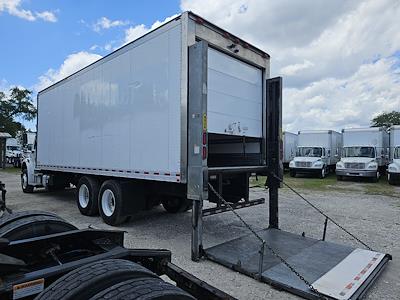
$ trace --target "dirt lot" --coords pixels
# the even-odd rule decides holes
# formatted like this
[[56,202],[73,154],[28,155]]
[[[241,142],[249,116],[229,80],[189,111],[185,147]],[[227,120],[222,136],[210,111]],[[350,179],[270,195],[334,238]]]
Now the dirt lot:
[[[392,254],[394,259],[367,295],[367,299],[399,299],[400,291],[400,200],[400,187],[392,187],[383,181],[377,184],[364,182],[338,182],[331,176],[324,180],[308,178],[286,178],[287,182],[297,188],[311,201],[376,250]],[[178,215],[167,214],[160,206],[151,211],[142,213],[134,217],[128,224],[124,224],[120,229],[127,231],[126,240],[126,247],[151,248],[166,248],[172,250],[174,262],[204,280],[240,299],[299,299],[293,295],[275,290],[269,286],[218,265],[209,261],[195,263],[190,260],[190,232],[191,212]],[[19,176],[15,170],[0,171],[0,180],[6,183],[8,204],[12,210],[25,210],[32,209],[53,211],[82,229],[90,225],[97,228],[113,228],[102,223],[99,217],[85,217],[80,214],[74,202],[74,189],[62,192],[50,193],[38,191],[33,194],[23,194],[19,185]],[[323,218],[310,208],[287,188],[281,188],[280,193],[280,226],[284,230],[300,234],[304,232],[311,237],[320,238],[322,234]],[[206,218],[204,240],[205,248],[248,233],[239,220],[229,212]],[[237,211],[255,228],[260,230],[268,225],[268,212],[266,204]],[[358,245],[331,223],[328,227],[327,240],[354,245]],[[252,188],[252,197],[267,196],[261,188]],[[253,180],[254,185],[259,184]]]

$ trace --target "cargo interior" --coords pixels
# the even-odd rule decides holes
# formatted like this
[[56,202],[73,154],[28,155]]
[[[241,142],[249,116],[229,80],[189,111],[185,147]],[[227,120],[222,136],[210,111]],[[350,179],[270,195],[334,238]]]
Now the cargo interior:
[[[261,143],[263,139],[252,137],[208,133],[208,155],[209,181],[217,191],[221,195],[229,202],[236,203],[242,200],[249,201],[249,194],[248,189],[252,166],[262,166]],[[215,194],[209,192],[209,201],[221,204]],[[235,170],[235,167],[250,167],[248,171]]]
[[261,144],[262,139],[253,137],[239,136],[210,133],[208,135],[208,167],[227,167],[250,166],[257,166],[262,165]]

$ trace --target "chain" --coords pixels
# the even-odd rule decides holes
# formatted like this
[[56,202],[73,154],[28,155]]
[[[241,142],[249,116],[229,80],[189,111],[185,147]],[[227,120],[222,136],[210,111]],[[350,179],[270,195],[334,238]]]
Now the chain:
[[261,243],[265,245],[270,252],[275,256],[287,267],[302,281],[308,286],[311,291],[318,295],[320,299],[326,299],[318,290],[313,287],[311,283],[307,280],[292,266],[281,256],[270,246],[269,246],[263,238],[247,223],[244,220],[233,208],[215,189],[209,182],[208,185],[211,191],[236,215],[239,219],[253,234]]
[[364,242],[358,238],[353,234],[346,229],[341,225],[330,217],[320,209],[313,204],[303,196],[281,179],[278,176],[274,175],[274,177],[284,184],[284,185],[297,195],[308,204],[318,212],[333,223],[334,224],[349,235],[355,240],[366,247],[368,250],[373,251],[373,249]]

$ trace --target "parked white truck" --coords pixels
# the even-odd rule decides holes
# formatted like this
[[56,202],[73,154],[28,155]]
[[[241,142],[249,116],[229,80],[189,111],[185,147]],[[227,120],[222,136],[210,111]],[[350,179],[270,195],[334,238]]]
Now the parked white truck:
[[[249,178],[251,174],[266,174],[268,169],[279,165],[279,141],[281,126],[281,78],[269,78],[269,55],[255,47],[194,14],[185,12],[172,20],[38,93],[37,146],[31,156],[23,161],[21,183],[24,192],[31,192],[37,187],[45,187],[49,190],[61,189],[72,184],[77,187],[76,202],[81,214],[88,215],[99,213],[106,223],[113,225],[123,222],[135,213],[161,203],[168,212],[183,212],[193,206],[193,245],[194,257],[199,257],[203,199],[219,204],[205,213],[210,214],[223,212],[220,201],[215,192],[209,194],[209,183],[227,201],[237,208],[264,203],[264,199],[249,200]],[[280,183],[275,183],[276,191]]]
[[338,180],[343,180],[344,177],[364,177],[371,178],[374,182],[378,181],[382,173],[384,173],[389,161],[389,135],[384,127],[371,127],[369,128],[357,128],[343,129],[343,145],[342,158],[336,165],[336,174]]
[[290,174],[293,178],[297,174],[315,174],[324,179],[327,174],[335,169],[336,162],[340,160],[340,150],[342,146],[342,140],[341,133],[331,130],[305,130],[298,132],[298,144],[296,156],[289,164]]
[[388,180],[389,184],[400,184],[400,125],[395,125],[390,128],[389,134],[390,132],[390,159],[391,163],[389,165],[387,170],[388,176]]
[[283,166],[286,170],[289,166],[289,162],[293,160],[296,155],[298,139],[298,135],[297,134],[286,131],[284,131],[282,135],[283,144],[282,142],[283,149]]
[[17,167],[21,167],[20,166],[19,162],[22,154],[22,150],[21,146],[16,138],[8,138],[6,141],[6,159],[7,163],[12,164]]

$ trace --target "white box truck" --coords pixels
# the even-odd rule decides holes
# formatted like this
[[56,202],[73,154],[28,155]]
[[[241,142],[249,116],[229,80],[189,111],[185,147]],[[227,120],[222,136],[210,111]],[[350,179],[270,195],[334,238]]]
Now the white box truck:
[[343,180],[344,177],[365,177],[370,178],[374,181],[378,181],[381,175],[385,170],[388,164],[389,158],[389,135],[384,127],[372,127],[368,128],[357,128],[343,129],[343,145],[342,158],[336,165],[336,174],[338,180]]
[[283,144],[282,142],[283,149],[283,166],[286,170],[289,166],[289,163],[294,159],[297,150],[298,136],[297,134],[286,131],[284,131],[282,135]]
[[321,178],[325,178],[328,173],[334,170],[336,162],[340,160],[340,150],[342,146],[342,140],[341,133],[331,130],[306,130],[298,132],[298,144],[296,156],[289,164],[290,174],[293,178],[297,174],[313,174],[317,175]]
[[[214,192],[209,194],[209,184],[236,208],[264,203],[264,199],[249,200],[249,178],[251,174],[266,174],[267,170],[279,165],[279,139],[281,132],[281,78],[270,78],[268,54],[192,13],[186,12],[167,23],[38,93],[37,146],[31,156],[23,161],[21,183],[24,192],[31,192],[37,187],[44,187],[50,190],[61,189],[72,184],[77,187],[76,202],[81,214],[88,215],[99,213],[105,222],[112,225],[119,224],[135,213],[161,203],[168,212],[182,212],[193,206],[193,257],[199,257],[202,215],[227,211]],[[203,200],[218,203],[217,209],[201,212]],[[276,190],[280,184],[272,177]],[[274,174],[282,171],[277,169]]]
[[389,132],[390,136],[390,159],[391,163],[389,165],[387,170],[388,176],[388,180],[389,184],[400,184],[400,125],[395,125],[391,127]]
[[16,138],[7,138],[6,141],[6,160],[8,164],[12,164],[17,167],[21,167],[19,163],[22,152],[22,148],[20,144]]

